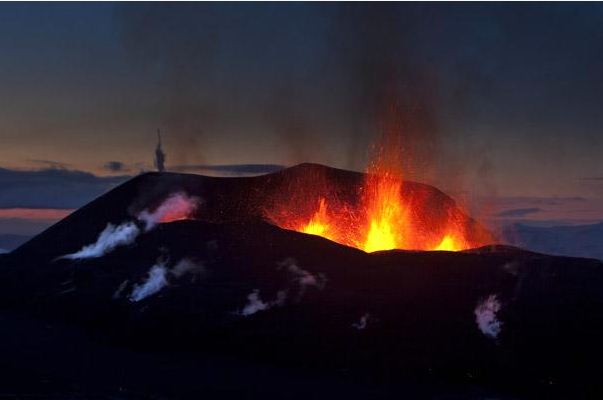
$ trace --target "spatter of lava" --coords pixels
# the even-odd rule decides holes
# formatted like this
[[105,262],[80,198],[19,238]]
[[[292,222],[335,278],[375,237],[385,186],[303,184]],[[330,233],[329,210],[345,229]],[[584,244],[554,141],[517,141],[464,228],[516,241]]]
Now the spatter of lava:
[[362,182],[353,198],[341,196],[337,188],[342,182],[331,182],[324,176],[301,176],[289,196],[276,201],[273,209],[266,212],[267,219],[283,228],[324,237],[333,241],[369,252],[392,249],[457,251],[487,245],[491,240],[490,234],[461,210],[451,199],[435,189],[427,190],[424,185],[416,185],[405,190],[400,165],[400,154],[398,145],[387,139],[375,153]]

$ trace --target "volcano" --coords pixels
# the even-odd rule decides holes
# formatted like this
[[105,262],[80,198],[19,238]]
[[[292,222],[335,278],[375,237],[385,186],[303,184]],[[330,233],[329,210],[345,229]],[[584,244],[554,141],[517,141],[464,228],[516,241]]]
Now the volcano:
[[[241,178],[221,178],[169,173],[149,173],[140,175],[86,205],[1,259],[2,307],[9,324],[26,317],[55,326],[84,330],[77,335],[93,338],[82,355],[58,356],[38,363],[40,370],[61,382],[68,378],[57,371],[73,371],[74,364],[82,367],[79,381],[93,380],[111,392],[126,388],[132,392],[177,398],[226,393],[251,396],[282,397],[281,389],[293,385],[305,387],[285,398],[323,397],[315,391],[354,398],[385,398],[444,390],[447,395],[461,387],[478,397],[489,390],[514,394],[584,394],[598,389],[595,377],[601,373],[603,322],[603,264],[597,260],[551,256],[495,244],[490,233],[461,210],[449,196],[431,186],[405,181],[400,191],[418,225],[408,248],[370,248],[338,234],[334,238],[325,232],[325,217],[339,219],[328,210],[346,210],[346,224],[356,233],[364,217],[356,211],[366,198],[367,175],[313,164],[303,164],[267,175]],[[112,362],[128,364],[128,372],[110,373],[111,362],[98,355],[106,351],[120,358]],[[199,361],[218,358],[227,364],[215,385],[215,370]],[[462,242],[461,251],[435,251],[448,235],[450,241]],[[25,337],[35,342],[43,333],[28,319]],[[74,337],[58,335],[51,347],[68,348]],[[250,374],[265,383],[249,388]],[[21,369],[32,370],[31,363],[14,361]],[[26,357],[11,347],[6,350],[16,358]],[[224,382],[240,382],[245,388],[234,389]],[[82,357],[99,357],[99,362],[82,362]],[[268,368],[257,378],[257,368]],[[450,235],[451,220],[455,224],[454,235]]]

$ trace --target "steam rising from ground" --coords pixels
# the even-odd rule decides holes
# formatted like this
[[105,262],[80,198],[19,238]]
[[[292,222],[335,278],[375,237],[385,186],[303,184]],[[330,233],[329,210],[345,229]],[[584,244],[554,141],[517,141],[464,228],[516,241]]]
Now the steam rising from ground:
[[145,224],[145,231],[148,231],[155,227],[158,223],[164,223],[189,218],[195,211],[200,203],[200,199],[196,197],[190,197],[185,193],[179,192],[170,195],[161,205],[151,212],[147,209],[138,214],[137,218]]
[[135,285],[133,290],[129,298],[131,301],[136,302],[141,300],[160,291],[164,287],[168,285],[167,276],[167,269],[165,263],[159,262],[152,266],[148,273],[148,277],[146,281],[140,285]]
[[198,273],[203,272],[203,266],[200,264],[188,258],[183,258],[170,270],[170,274],[176,278],[179,278],[187,274],[192,273]]
[[[112,251],[117,247],[133,243],[141,232],[137,224],[133,221],[129,221],[116,226],[110,223],[106,227],[101,233],[95,243],[85,246],[77,252],[59,257],[58,259],[78,259],[95,258],[103,256]],[[178,192],[171,195],[164,201],[152,212],[146,209],[139,213],[138,220],[143,222],[144,226],[144,231],[147,232],[154,228],[158,223],[163,223],[190,218],[200,203],[200,199],[196,197],[189,197],[186,193]]]
[[302,298],[309,287],[312,287],[321,290],[325,287],[327,280],[325,276],[320,273],[315,275],[299,267],[294,259],[288,258],[278,263],[278,269],[285,269],[289,281],[293,283],[293,287],[288,287],[277,292],[276,296],[273,300],[265,301],[261,299],[259,289],[254,289],[247,297],[247,302],[242,309],[236,313],[245,316],[249,316],[261,311],[267,310],[276,306],[280,307],[284,306],[291,293],[293,296],[293,302],[299,302]]
[[[204,271],[203,265],[190,259],[186,258],[180,260],[170,269],[168,269],[168,262],[160,258],[151,268],[148,273],[147,278],[143,283],[134,285],[132,292],[129,297],[129,301],[137,302],[157,293],[165,287],[169,285],[170,281],[180,278],[187,274],[200,273]],[[113,298],[119,298],[127,285],[127,280],[120,285]]]
[[298,288],[297,298],[299,302],[310,286],[320,290],[324,289],[327,281],[326,277],[321,273],[315,275],[306,270],[303,269],[298,266],[296,260],[288,258],[278,264],[280,268],[285,268],[287,271],[292,281],[297,284]]
[[264,311],[269,309],[275,306],[284,306],[287,296],[287,290],[278,291],[275,299],[271,301],[265,302],[261,299],[259,289],[254,289],[247,297],[247,302],[239,314],[245,316],[249,316],[254,314],[260,311]]
[[95,243],[85,246],[77,252],[59,257],[61,259],[70,259],[74,260],[78,259],[95,258],[100,257],[112,251],[117,247],[133,243],[140,232],[138,226],[133,222],[127,222],[116,226],[110,223],[106,227],[101,233]]
[[502,322],[498,320],[497,315],[498,311],[501,309],[501,305],[496,295],[490,295],[485,300],[478,304],[474,312],[478,327],[483,334],[492,339],[496,339],[500,333],[502,328]]
[[367,326],[370,318],[370,313],[364,313],[366,314],[362,315],[359,321],[352,324],[352,327],[358,330],[362,330],[366,329]]

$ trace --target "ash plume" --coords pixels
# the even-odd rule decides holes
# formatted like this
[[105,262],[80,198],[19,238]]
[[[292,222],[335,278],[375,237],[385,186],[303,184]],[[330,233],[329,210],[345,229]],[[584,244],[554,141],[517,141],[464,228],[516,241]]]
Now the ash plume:
[[155,155],[154,164],[157,169],[158,172],[164,172],[165,170],[165,162],[166,156],[162,148],[161,137],[160,130],[157,131],[158,139],[157,146],[155,150]]
[[65,255],[58,258],[59,259],[69,259],[74,260],[100,257],[114,250],[115,248],[133,243],[140,232],[140,230],[134,222],[126,222],[119,225],[107,224],[106,228],[101,232],[96,242],[85,246],[80,250],[74,253]]
[[[265,132],[266,144],[281,146],[283,156],[270,162],[289,164],[309,161],[326,162],[352,169],[364,169],[367,147],[383,122],[385,106],[395,102],[397,113],[403,114],[404,142],[420,153],[415,157],[423,163],[417,166],[417,171],[424,171],[432,156],[435,140],[437,84],[428,62],[416,49],[414,38],[417,18],[423,11],[420,7],[386,4],[354,5],[325,4],[315,8],[299,5],[253,7],[254,19],[247,18],[245,8],[234,9],[216,4],[181,4],[168,7],[148,6],[133,7],[126,4],[118,7],[117,14],[123,47],[136,67],[159,83],[156,103],[158,124],[167,128],[174,139],[170,156],[176,165],[205,163],[207,144],[217,144],[213,137],[225,134],[245,147],[257,147],[248,132]],[[245,56],[244,68],[233,65],[232,60]],[[334,154],[325,152],[335,144],[345,151]],[[266,23],[266,29],[257,29],[256,19]],[[283,20],[291,22],[283,29]]]
[[159,261],[154,265],[152,266],[148,273],[147,279],[141,284],[135,285],[128,299],[133,302],[138,302],[158,292],[163,288],[168,285],[167,276],[168,271],[165,262]]
[[477,324],[480,331],[486,336],[496,340],[502,329],[502,322],[497,317],[497,313],[501,310],[501,305],[496,295],[493,294],[489,296],[484,300],[478,304],[474,312]]

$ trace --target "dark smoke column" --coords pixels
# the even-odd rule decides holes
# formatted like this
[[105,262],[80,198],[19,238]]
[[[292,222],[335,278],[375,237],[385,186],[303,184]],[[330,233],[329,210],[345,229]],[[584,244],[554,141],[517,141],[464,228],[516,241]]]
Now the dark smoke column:
[[161,140],[160,131],[159,128],[157,132],[158,134],[158,141],[157,146],[155,152],[155,159],[154,163],[156,167],[158,172],[164,172],[165,170],[165,154],[162,149],[161,146]]

